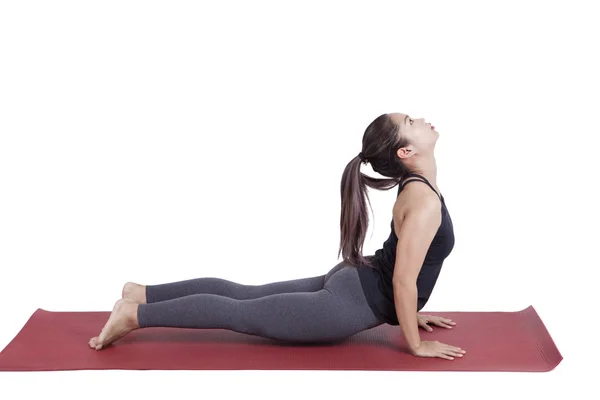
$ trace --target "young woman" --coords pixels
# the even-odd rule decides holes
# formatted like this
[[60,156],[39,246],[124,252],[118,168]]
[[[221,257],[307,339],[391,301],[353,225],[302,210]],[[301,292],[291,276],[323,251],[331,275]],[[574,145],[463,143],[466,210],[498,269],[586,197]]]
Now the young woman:
[[[411,353],[416,356],[452,359],[465,353],[464,349],[436,341],[420,341],[418,327],[431,331],[430,323],[447,329],[456,324],[449,319],[418,314],[428,300],[445,259],[454,247],[454,236],[451,218],[436,183],[436,165],[434,150],[439,134],[429,123],[400,113],[379,115],[367,128],[362,139],[363,149],[344,169],[341,184],[341,240],[339,252],[344,259],[325,275],[259,285],[245,285],[213,277],[204,277],[177,282],[146,286],[130,282],[125,284],[121,299],[117,301],[107,322],[100,334],[89,341],[90,348],[99,350],[135,329],[149,327],[218,328],[285,341],[306,342],[320,342],[342,340],[359,332],[386,323],[400,326]],[[374,255],[366,257],[361,255],[368,224],[366,204],[367,187],[386,190],[399,185],[392,218],[390,236]],[[369,161],[375,171],[388,178],[379,180],[360,173],[360,165]]]

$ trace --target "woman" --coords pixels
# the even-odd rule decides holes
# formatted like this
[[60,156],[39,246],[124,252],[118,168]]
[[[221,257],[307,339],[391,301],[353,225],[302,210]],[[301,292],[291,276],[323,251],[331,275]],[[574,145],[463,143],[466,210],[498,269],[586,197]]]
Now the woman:
[[[430,323],[450,329],[455,323],[445,318],[417,314],[428,300],[444,260],[455,245],[452,224],[442,196],[437,188],[434,149],[439,134],[422,119],[413,119],[402,113],[380,115],[367,128],[363,137],[363,150],[344,169],[341,185],[341,252],[344,259],[325,275],[259,285],[245,285],[217,278],[206,277],[171,283],[145,286],[130,282],[125,284],[121,300],[117,301],[109,318],[99,336],[89,340],[90,347],[99,350],[133,330],[148,327],[218,328],[285,341],[316,342],[342,340],[359,332],[385,323],[400,325],[410,350],[416,356],[452,359],[465,353],[461,348],[434,341],[420,341],[418,327],[431,331]],[[398,196],[393,211],[390,236],[379,250],[367,258],[361,255],[368,223],[368,216],[365,202],[366,186],[387,190],[399,184]],[[376,179],[360,173],[360,164],[370,162],[374,170],[389,179]],[[416,181],[424,184],[406,185]]]

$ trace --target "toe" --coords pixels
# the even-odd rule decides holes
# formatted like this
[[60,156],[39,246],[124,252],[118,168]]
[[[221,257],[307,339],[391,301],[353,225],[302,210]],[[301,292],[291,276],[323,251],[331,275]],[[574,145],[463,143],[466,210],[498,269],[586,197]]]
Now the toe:
[[98,337],[96,341],[96,344],[102,344],[105,342],[108,335],[107,334],[107,330],[105,329],[104,328]]

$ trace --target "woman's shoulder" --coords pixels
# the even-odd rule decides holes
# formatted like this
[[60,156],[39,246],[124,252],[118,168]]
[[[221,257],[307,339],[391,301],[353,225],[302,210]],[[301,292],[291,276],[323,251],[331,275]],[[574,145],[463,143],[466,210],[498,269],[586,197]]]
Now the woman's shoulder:
[[420,218],[425,217],[431,217],[433,223],[437,223],[442,216],[441,213],[440,200],[436,193],[428,187],[415,186],[412,190],[405,189],[398,195],[393,207],[393,219],[394,229],[397,236],[408,215]]
[[403,218],[409,213],[427,211],[432,211],[439,209],[440,199],[436,192],[426,185],[412,185],[412,187],[406,186],[398,195],[394,204],[393,209],[394,217]]

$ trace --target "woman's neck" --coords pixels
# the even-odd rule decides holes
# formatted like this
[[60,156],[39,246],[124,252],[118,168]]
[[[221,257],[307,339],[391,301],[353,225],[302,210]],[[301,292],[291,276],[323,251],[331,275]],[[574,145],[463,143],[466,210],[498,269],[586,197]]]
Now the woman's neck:
[[426,160],[422,160],[414,166],[411,166],[411,169],[416,171],[416,173],[425,177],[431,184],[433,186],[437,189],[437,167],[436,162],[434,158]]

